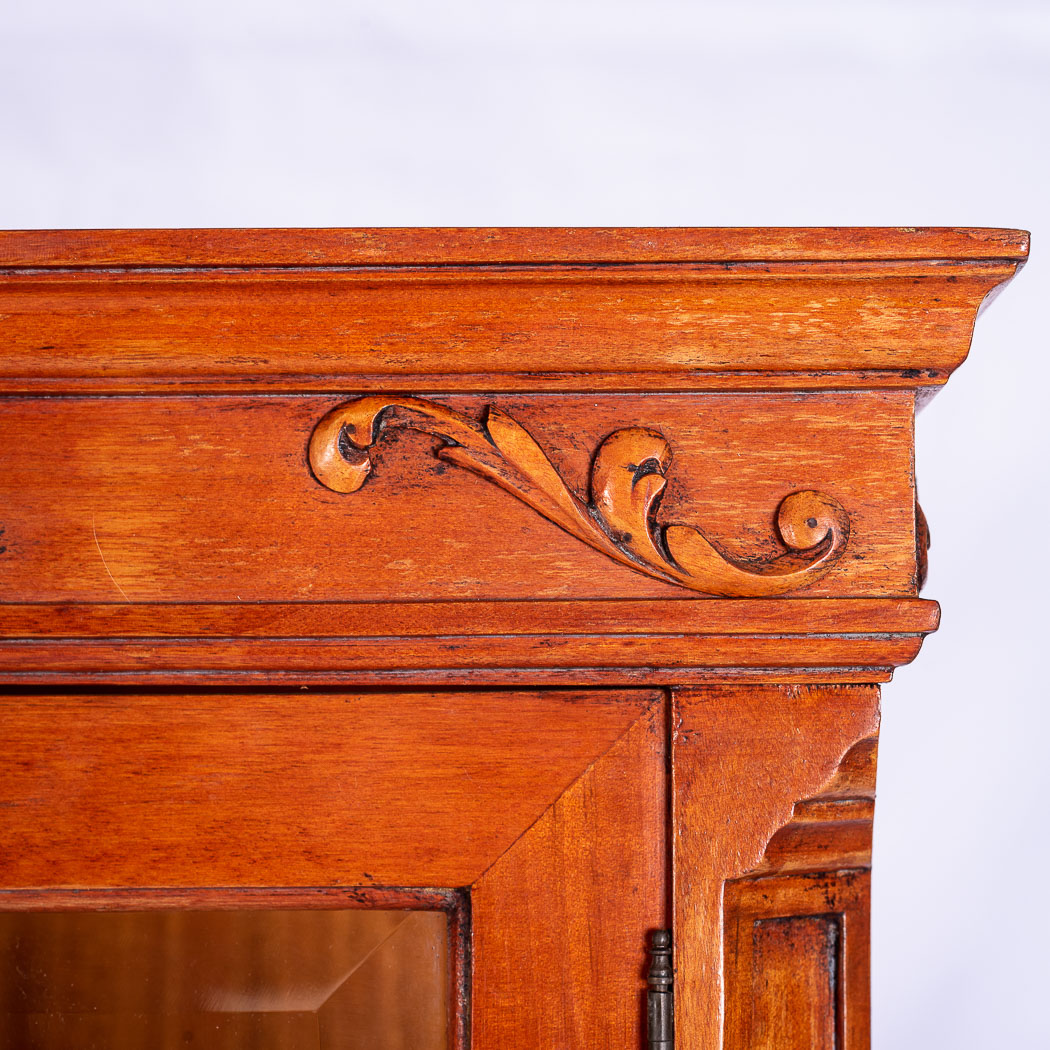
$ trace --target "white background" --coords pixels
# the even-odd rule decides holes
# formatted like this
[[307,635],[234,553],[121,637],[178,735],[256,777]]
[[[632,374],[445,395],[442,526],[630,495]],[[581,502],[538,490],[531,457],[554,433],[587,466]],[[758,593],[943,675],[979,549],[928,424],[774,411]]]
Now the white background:
[[971,358],[918,420],[918,477],[934,540],[927,593],[944,606],[943,627],[885,691],[874,895],[874,1033],[876,1050],[1050,1047],[1047,804],[1048,692],[1042,671],[1047,640],[1047,318],[1048,270],[1042,241],[1050,224],[1050,4],[1033,2],[704,3],[538,0],[520,4],[231,0],[4,2],[0,24],[0,227],[471,225],[981,225],[1034,229],[1034,259],[978,323]]

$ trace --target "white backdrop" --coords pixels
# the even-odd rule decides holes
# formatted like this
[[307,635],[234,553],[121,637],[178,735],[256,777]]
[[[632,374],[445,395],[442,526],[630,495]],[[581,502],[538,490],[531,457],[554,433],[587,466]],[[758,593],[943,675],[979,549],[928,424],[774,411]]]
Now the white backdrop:
[[1001,225],[1035,230],[1035,258],[978,324],[971,359],[918,419],[918,477],[934,539],[927,595],[943,602],[943,627],[885,691],[874,890],[874,1029],[876,1050],[1050,1046],[1047,882],[1048,690],[1040,671],[1046,642],[1048,482],[1046,321],[1039,314],[1050,286],[1041,235],[1050,228],[1050,4],[1020,0],[925,2],[672,3],[667,0],[529,0],[528,4],[237,0],[4,2],[0,30],[0,227],[471,225]]

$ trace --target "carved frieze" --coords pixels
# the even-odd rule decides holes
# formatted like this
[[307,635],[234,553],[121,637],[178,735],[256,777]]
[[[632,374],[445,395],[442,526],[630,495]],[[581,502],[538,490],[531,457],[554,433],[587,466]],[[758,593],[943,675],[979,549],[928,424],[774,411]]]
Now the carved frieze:
[[430,434],[443,442],[436,455],[498,485],[583,542],[643,574],[705,594],[739,597],[768,597],[793,591],[818,581],[843,554],[850,536],[850,519],[844,508],[830,496],[811,490],[792,492],[781,501],[775,519],[783,551],[769,559],[732,558],[692,525],[659,521],[658,514],[673,449],[659,430],[632,426],[612,432],[599,446],[592,462],[589,498],[579,497],[560,475],[536,440],[515,419],[490,405],[482,422],[433,401],[410,397],[367,396],[339,405],[319,422],[310,441],[309,460],[316,479],[334,492],[351,493],[361,489],[372,469],[369,451],[387,430],[404,427]]

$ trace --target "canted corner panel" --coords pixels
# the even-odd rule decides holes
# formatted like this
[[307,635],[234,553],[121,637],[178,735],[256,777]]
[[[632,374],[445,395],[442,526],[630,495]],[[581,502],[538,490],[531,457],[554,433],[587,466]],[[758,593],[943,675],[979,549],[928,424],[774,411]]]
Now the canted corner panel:
[[876,768],[877,736],[869,736],[855,743],[844,755],[831,779],[810,797],[795,803],[790,820],[772,836],[759,863],[748,874],[724,884],[725,1050],[868,1050],[870,1018],[870,868]]
[[667,814],[667,703],[656,703],[603,756],[599,757],[472,887],[474,1028],[472,1050],[534,1050],[539,1047],[613,1050],[644,1045],[644,967],[649,933],[666,927],[668,915]]
[[[819,983],[822,951],[830,965],[837,957],[822,938],[833,938],[847,906],[835,904],[837,894],[854,885],[869,863],[878,717],[878,689],[874,686],[724,686],[675,693],[673,760],[674,855],[677,1031],[686,1044],[740,1050],[747,1046],[822,1046],[828,1035],[826,1020],[798,1028],[800,1042],[786,1042],[775,1030],[785,1016],[796,1017],[789,977],[802,955],[812,980]],[[857,1001],[867,965],[866,889],[851,899],[853,940],[849,1002]],[[739,1042],[741,1000],[751,1001],[753,990],[741,991],[753,981],[768,982],[752,1022],[767,1036],[746,1028],[748,1042]],[[771,925],[739,932],[746,911],[755,922],[827,913],[830,925],[818,928],[814,923]],[[759,970],[737,958],[744,940],[757,955]],[[854,1021],[855,1040],[867,1032],[863,1003]],[[834,990],[813,987],[818,1000]],[[817,905],[792,903],[798,894]]]

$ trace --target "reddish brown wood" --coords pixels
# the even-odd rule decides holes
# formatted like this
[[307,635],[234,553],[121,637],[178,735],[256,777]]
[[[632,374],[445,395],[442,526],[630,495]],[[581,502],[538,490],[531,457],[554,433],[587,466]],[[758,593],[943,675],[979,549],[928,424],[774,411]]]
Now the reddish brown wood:
[[591,1047],[611,1050],[642,1045],[644,964],[648,930],[666,927],[669,909],[666,894],[666,713],[663,705],[653,707],[557,801],[537,823],[481,877],[473,892],[474,941],[473,994],[475,1017],[472,1050],[495,1050],[506,1047]]
[[283,638],[428,637],[445,635],[496,636],[525,634],[594,635],[700,635],[923,634],[936,630],[939,620],[938,603],[924,599],[854,599],[702,600],[690,597],[682,600],[561,601],[557,600],[354,603],[278,603],[32,604],[0,603],[0,639],[48,638],[53,640],[116,637],[126,639],[212,637],[275,639]]
[[[313,428],[339,398],[181,398],[17,399],[0,403],[6,438],[0,493],[5,552],[0,555],[0,591],[6,601],[131,602],[371,601],[513,599],[678,598],[682,589],[615,563],[490,483],[434,458],[432,438],[404,430],[385,437],[375,450],[373,476],[361,491],[346,496],[319,485],[305,461]],[[797,594],[807,597],[902,597],[916,594],[912,394],[895,392],[799,394],[713,395],[703,397],[501,398],[494,402],[543,441],[544,450],[572,490],[585,493],[595,450],[611,432],[639,420],[662,432],[674,450],[659,516],[668,523],[700,523],[710,540],[735,558],[772,557],[784,550],[776,535],[775,510],[790,492],[815,488],[836,499],[850,517],[851,529],[847,549],[822,579]],[[479,416],[487,400],[449,397],[444,404]],[[43,436],[62,451],[62,471],[38,452]]]
[[1,760],[5,805],[0,811],[0,887],[136,887],[376,885],[457,887],[472,884],[654,701],[654,693],[597,694],[423,694],[191,696],[4,697]]
[[961,260],[955,262],[841,263],[748,267],[741,272],[717,263],[699,271],[664,267],[581,270],[571,266],[530,271],[364,271],[25,272],[0,275],[0,316],[5,317],[0,352],[0,392],[134,392],[151,389],[299,390],[514,390],[527,391],[705,389],[710,375],[713,387],[768,388],[754,373],[803,373],[789,387],[868,388],[882,381],[914,388],[943,383],[968,352],[975,314],[989,292],[1016,273],[1018,262]]
[[479,668],[474,666],[406,671],[283,671],[265,670],[203,671],[197,670],[83,671],[13,671],[3,676],[3,687],[53,693],[60,687],[111,688],[203,688],[212,690],[227,687],[266,689],[281,687],[301,690],[341,688],[376,688],[400,690],[438,686],[451,689],[488,687],[561,689],[583,687],[622,688],[651,688],[655,685],[693,686],[730,681],[737,684],[870,683],[890,681],[893,669],[887,666],[739,667],[734,666],[666,667],[649,664],[643,667],[605,668]]
[[[458,696],[192,697],[14,700],[4,729],[25,751],[7,758],[1,877],[3,886],[162,886],[162,890],[0,890],[0,908],[21,910],[219,907],[439,907],[457,913],[457,895],[444,891],[362,887],[259,890],[253,884],[329,881],[473,886],[474,963],[453,951],[453,985],[474,972],[474,1045],[521,1046],[537,1024],[617,1035],[637,1026],[645,930],[666,923],[666,705],[658,694],[519,694],[513,697],[474,693]],[[554,1000],[535,998],[535,1008],[506,1014],[498,1005],[525,949],[534,968],[518,976],[536,992],[550,984],[580,993],[573,1014],[562,1017]],[[566,951],[562,923],[578,933],[579,945]],[[241,882],[246,889],[170,889]],[[462,740],[465,723],[483,726],[483,734]],[[538,891],[560,877],[561,897]],[[91,849],[83,849],[82,828],[93,828]],[[600,959],[600,979],[587,969]]]
[[196,671],[325,672],[369,673],[431,670],[439,680],[444,672],[476,668],[479,681],[502,670],[614,667],[633,669],[660,666],[674,675],[674,668],[767,668],[787,663],[793,668],[894,667],[914,659],[923,635],[793,638],[789,662],[785,657],[783,637],[768,639],[728,635],[686,638],[670,636],[571,637],[543,634],[524,636],[489,636],[479,639],[457,636],[399,640],[395,648],[387,639],[297,639],[250,642],[227,640],[152,641],[134,646],[122,640],[64,645],[27,642],[0,648],[0,670],[13,675],[41,672],[80,674],[126,670],[152,673]]
[[869,884],[876,776],[877,736],[860,739],[844,754],[832,776],[816,793],[794,804],[790,820],[770,838],[761,860],[743,877],[727,882],[724,889],[725,1050],[749,1050],[756,1046],[799,1048],[826,1046],[839,1050],[868,1050],[870,1045]]
[[496,484],[572,536],[619,563],[651,577],[708,595],[731,597],[770,597],[810,587],[824,576],[846,550],[851,532],[851,517],[834,498],[810,489],[787,493],[776,510],[777,537],[783,548],[767,558],[730,556],[714,545],[697,527],[660,521],[658,515],[673,449],[661,432],[650,428],[626,427],[609,434],[594,454],[587,496],[577,495],[551,463],[541,446],[514,418],[494,406],[487,406],[480,421],[432,400],[416,398],[368,397],[346,402],[325,415],[310,437],[309,458],[314,476],[329,489],[344,494],[358,492],[373,471],[373,447],[385,432],[395,428],[416,430],[440,440],[437,456]]
[[72,889],[48,888],[26,889],[0,889],[0,911],[102,911],[179,909],[260,910],[295,909],[376,909],[444,910],[451,914],[464,909],[463,894],[458,890],[408,887],[365,886],[327,886],[323,887],[243,887]]
[[[913,412],[966,356],[977,309],[1024,264],[1028,235],[1012,230],[479,230],[0,232],[0,704],[0,909],[118,908],[144,894],[164,908],[220,899],[237,908],[294,899],[374,905],[392,884],[405,905],[453,909],[453,984],[463,996],[473,966],[473,1012],[462,1006],[455,1050],[562,1048],[641,1046],[645,933],[674,919],[679,1045],[689,1050],[868,1049],[868,894],[879,683],[913,656],[937,620],[936,604],[919,601],[928,535],[915,500]],[[781,598],[747,580],[776,568],[790,546],[808,567]],[[364,396],[395,414],[364,415],[353,435],[329,412],[360,413]],[[776,511],[800,491],[824,494],[778,521]],[[412,411],[435,426],[403,430]],[[691,588],[748,598],[695,597]]]
[[[602,602],[476,602],[280,605],[0,605],[0,681],[31,683],[90,676],[91,680],[162,681],[178,673],[180,681],[225,682],[275,669],[284,681],[310,684],[412,680],[435,683],[540,681],[685,683],[708,679],[713,672],[753,673],[832,677],[862,674],[875,681],[914,656],[925,634],[937,627],[937,603],[913,599],[849,600]],[[869,670],[858,672],[856,661],[866,662]]]
[[753,926],[754,966],[751,1000],[753,1027],[749,1038],[740,1044],[759,1050],[784,1050],[788,1045],[803,1050],[836,1050],[836,987],[833,976],[837,958],[838,925],[835,921],[823,916],[757,920]]
[[871,864],[872,832],[875,795],[877,736],[859,740],[843,757],[831,781],[816,794],[798,802],[793,807],[791,820],[773,835],[766,847],[762,860],[752,871],[756,874],[791,872],[831,871],[842,868],[869,868]]
[[1025,231],[988,228],[758,228],[465,228],[94,230],[0,232],[0,267],[243,266],[354,266],[578,263],[736,261],[744,262],[787,261],[942,259],[1005,259],[1023,261],[1028,253],[1029,235]]
[[726,978],[725,1050],[753,1050],[758,1047],[780,1050],[811,1050],[816,1046],[834,1050],[867,1050],[870,1046],[869,904],[871,879],[865,869],[856,869],[821,875],[743,879],[725,884],[725,942]]
[[[723,903],[727,882],[760,872],[771,840],[798,815],[795,803],[835,798],[843,783],[852,785],[864,775],[851,773],[868,745],[852,750],[878,733],[878,690],[875,686],[789,687],[759,686],[714,686],[675,694],[673,773],[675,956],[679,976],[676,985],[676,1032],[681,1045],[743,1050],[745,1044],[722,1040],[729,1032],[725,1002],[739,992],[733,986],[723,945],[728,914]],[[848,865],[850,858],[833,858],[832,869]]]

